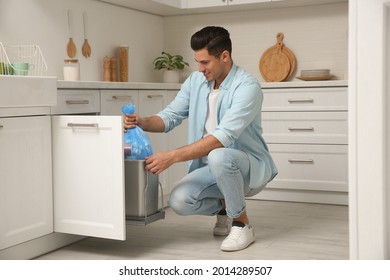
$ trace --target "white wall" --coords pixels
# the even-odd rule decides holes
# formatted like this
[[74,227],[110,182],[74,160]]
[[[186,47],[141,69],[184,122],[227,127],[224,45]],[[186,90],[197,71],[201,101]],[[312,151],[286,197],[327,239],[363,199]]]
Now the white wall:
[[[158,79],[158,73],[153,68],[152,59],[161,53],[163,46],[163,21],[161,17],[121,8],[90,0],[0,0],[0,40],[4,45],[37,44],[41,48],[48,66],[47,75],[53,75],[63,79],[62,67],[64,59],[67,59],[66,48],[69,39],[68,35],[67,10],[71,8],[73,16],[73,38],[77,48],[77,57],[80,61],[81,67],[81,80],[103,80],[103,59],[104,55],[113,56],[118,45],[129,45],[129,81],[148,82]],[[87,27],[89,36],[88,40],[92,48],[92,55],[88,60],[81,55],[81,48],[84,41],[82,14],[85,10],[88,15],[88,22]]]
[[198,30],[207,25],[221,25],[229,30],[233,43],[233,58],[236,64],[240,65],[263,81],[259,71],[259,61],[264,51],[270,47],[276,44],[276,34],[280,32],[284,33],[284,44],[293,51],[297,60],[297,77],[302,69],[326,68],[331,69],[331,73],[335,75],[338,80],[347,78],[348,22],[348,3],[342,3],[324,5],[251,11],[241,12],[168,17],[164,19],[165,28],[164,43],[165,49],[170,52],[183,54],[191,65],[192,69],[197,69],[189,43],[191,35]]
[[[130,46],[129,81],[140,82],[160,82],[163,73],[153,70],[152,60],[164,50],[182,54],[192,67],[182,74],[184,80],[190,71],[198,69],[188,42],[192,34],[206,25],[222,25],[230,31],[233,42],[233,57],[236,63],[243,67],[263,81],[259,71],[259,61],[262,54],[266,49],[276,44],[276,33],[283,32],[285,36],[284,42],[295,54],[297,61],[297,77],[302,69],[329,68],[337,79],[345,79],[347,72],[348,4],[344,3],[313,6],[226,13],[200,14],[188,16],[161,17],[90,0],[0,0],[0,41],[4,44],[38,44],[42,50],[49,68],[48,75],[57,75],[61,80],[63,60],[67,58],[66,47],[68,42],[67,21],[67,9],[71,8],[73,12],[73,37],[78,49],[78,58],[81,64],[81,80],[102,80],[103,76],[102,60],[105,55],[114,56],[116,47],[124,44]],[[92,58],[86,59],[80,54],[83,41],[82,11],[88,12],[88,39],[92,48]],[[15,14],[24,20],[15,21]]]

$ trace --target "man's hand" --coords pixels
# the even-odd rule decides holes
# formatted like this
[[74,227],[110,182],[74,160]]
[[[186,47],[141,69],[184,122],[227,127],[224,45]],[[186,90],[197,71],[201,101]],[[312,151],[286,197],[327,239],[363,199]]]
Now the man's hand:
[[161,173],[172,165],[174,162],[173,152],[171,151],[167,151],[169,152],[159,152],[152,155],[148,157],[147,156],[145,160],[146,166],[146,170],[147,170],[157,175]]
[[138,114],[134,113],[135,114],[129,114],[125,115],[124,120],[124,131],[126,132],[127,129],[130,129],[135,128],[139,121],[139,117]]

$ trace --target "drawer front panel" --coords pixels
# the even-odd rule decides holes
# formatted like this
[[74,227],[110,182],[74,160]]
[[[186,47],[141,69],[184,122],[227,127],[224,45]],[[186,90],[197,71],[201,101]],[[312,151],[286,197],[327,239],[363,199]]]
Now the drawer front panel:
[[101,115],[123,116],[121,109],[121,107],[126,105],[132,102],[136,107],[136,112],[138,112],[138,90],[101,90]]
[[263,89],[264,94],[264,98],[262,110],[265,111],[342,111],[347,110],[348,99],[347,92],[347,87],[335,87],[333,88],[301,88],[279,89]]
[[58,90],[58,97],[56,106],[51,107],[51,114],[73,114],[96,113],[100,113],[100,97],[99,90]]
[[269,148],[272,156],[278,168],[279,173],[271,183],[266,188],[293,189],[319,191],[329,191],[348,192],[348,171],[347,173],[348,166],[347,145],[299,145],[277,144],[269,144]]
[[263,112],[263,125],[264,137],[267,143],[282,143],[321,144],[347,144],[348,138],[348,131],[347,112]]

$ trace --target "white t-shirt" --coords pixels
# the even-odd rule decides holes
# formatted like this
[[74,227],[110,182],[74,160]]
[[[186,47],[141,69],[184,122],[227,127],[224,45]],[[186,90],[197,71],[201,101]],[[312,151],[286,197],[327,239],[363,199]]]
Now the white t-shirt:
[[[208,108],[205,125],[205,128],[203,136],[204,137],[212,133],[216,129],[217,125],[217,104],[219,92],[221,90],[217,89],[212,89],[209,96],[208,104]],[[203,160],[204,163],[207,163],[207,157],[204,157]]]

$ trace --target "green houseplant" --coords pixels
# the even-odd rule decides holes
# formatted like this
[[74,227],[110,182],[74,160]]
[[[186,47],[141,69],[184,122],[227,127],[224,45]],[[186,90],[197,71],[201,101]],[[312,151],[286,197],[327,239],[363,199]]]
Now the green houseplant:
[[159,70],[164,70],[164,82],[178,83],[179,81],[179,72],[176,70],[182,70],[186,67],[184,66],[189,66],[189,65],[184,59],[181,55],[172,55],[168,53],[163,51],[160,56],[154,59],[153,63],[154,65],[154,69]]

